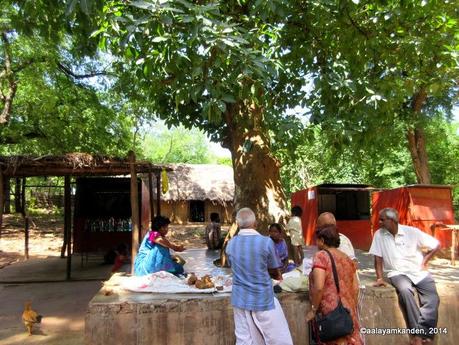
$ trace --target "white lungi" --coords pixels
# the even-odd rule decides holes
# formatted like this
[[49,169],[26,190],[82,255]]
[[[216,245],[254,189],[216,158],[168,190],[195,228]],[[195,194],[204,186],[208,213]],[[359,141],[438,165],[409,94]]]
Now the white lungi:
[[236,341],[236,345],[293,345],[293,343],[287,322],[281,306],[277,298],[274,298],[275,309],[264,311],[252,311],[233,307],[234,315]]

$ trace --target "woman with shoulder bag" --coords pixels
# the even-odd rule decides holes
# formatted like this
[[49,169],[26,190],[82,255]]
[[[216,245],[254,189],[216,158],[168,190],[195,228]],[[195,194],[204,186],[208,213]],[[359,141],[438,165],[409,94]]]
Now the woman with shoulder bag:
[[339,234],[335,226],[330,225],[316,231],[316,242],[319,250],[313,258],[313,266],[310,276],[310,293],[311,309],[306,316],[312,327],[315,339],[319,344],[334,345],[363,345],[359,333],[360,329],[357,316],[357,308],[359,287],[356,278],[356,265],[347,255],[337,249],[340,243]]

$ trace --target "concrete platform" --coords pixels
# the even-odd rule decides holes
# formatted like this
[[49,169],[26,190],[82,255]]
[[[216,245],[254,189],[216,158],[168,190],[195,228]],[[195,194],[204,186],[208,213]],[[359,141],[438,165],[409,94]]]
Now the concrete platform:
[[[124,344],[219,345],[235,344],[234,325],[229,294],[157,294],[131,293],[123,290],[116,285],[116,276],[105,284],[114,292],[107,297],[100,291],[89,303],[85,321],[85,345]],[[362,285],[363,304],[361,316],[362,326],[372,329],[395,328],[406,328],[398,305],[397,297],[393,287],[375,288],[370,285],[374,280],[372,257],[363,252],[357,252],[358,257],[361,262],[360,276]],[[436,344],[445,345],[456,345],[459,334],[456,325],[459,321],[459,312],[458,269],[439,264],[433,266],[441,300],[439,322],[441,333],[436,338]],[[282,293],[277,295],[284,309],[295,345],[308,344],[308,331],[305,319],[306,312],[310,309],[308,293]],[[182,255],[187,261],[185,269],[190,272],[218,274],[222,271],[211,263],[218,255],[217,251],[189,250]],[[395,345],[408,344],[408,335],[366,335],[366,345]],[[314,248],[310,247],[305,250],[305,256],[312,255]]]

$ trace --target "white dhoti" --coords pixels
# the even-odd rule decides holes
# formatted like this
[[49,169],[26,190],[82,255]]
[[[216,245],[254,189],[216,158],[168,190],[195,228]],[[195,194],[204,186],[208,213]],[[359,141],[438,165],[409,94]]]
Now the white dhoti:
[[275,309],[264,311],[251,311],[234,307],[233,306],[234,314],[235,329],[236,341],[236,345],[293,345],[293,343],[287,322],[281,306],[277,298],[274,298]]

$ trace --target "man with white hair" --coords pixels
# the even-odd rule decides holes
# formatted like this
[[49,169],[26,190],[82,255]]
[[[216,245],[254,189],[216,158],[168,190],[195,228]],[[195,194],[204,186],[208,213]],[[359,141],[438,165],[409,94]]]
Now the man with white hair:
[[273,279],[282,280],[280,269],[282,263],[277,257],[273,241],[268,236],[263,236],[255,230],[256,220],[254,212],[248,208],[242,208],[237,212],[236,221],[240,229],[239,233],[229,241],[226,251],[233,274],[233,283],[231,301],[233,307],[235,327],[236,345],[293,345],[289,328],[279,301],[275,298],[270,275]]
[[[384,208],[379,213],[379,221],[380,229],[376,231],[369,253],[374,255],[375,261],[376,281],[375,286],[385,286],[386,284],[383,278],[383,265],[390,283],[395,287],[407,326],[410,330],[417,331],[416,335],[411,337],[411,345],[418,345],[432,342],[433,333],[428,331],[437,327],[439,298],[433,278],[427,270],[427,263],[440,248],[439,241],[431,236],[414,227],[399,224],[398,212],[392,208]],[[420,304],[420,309],[417,305],[414,292],[417,291]],[[427,253],[423,255],[422,248],[428,248]]]

